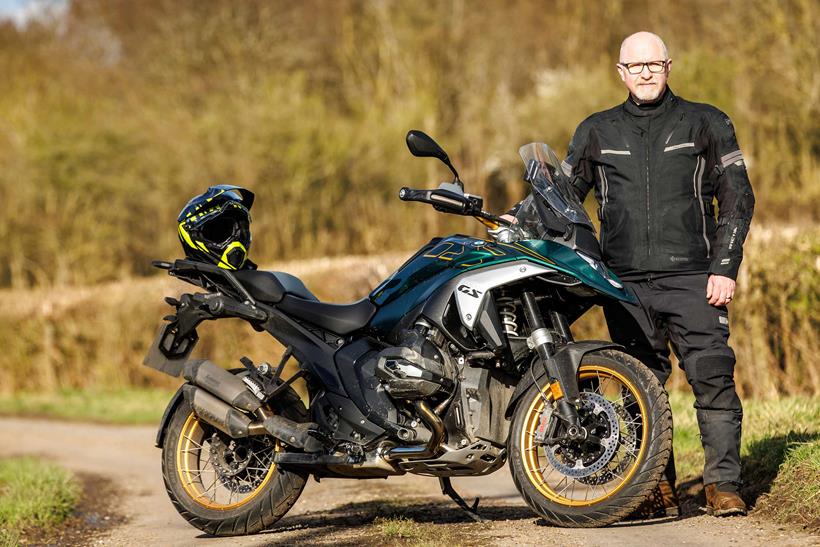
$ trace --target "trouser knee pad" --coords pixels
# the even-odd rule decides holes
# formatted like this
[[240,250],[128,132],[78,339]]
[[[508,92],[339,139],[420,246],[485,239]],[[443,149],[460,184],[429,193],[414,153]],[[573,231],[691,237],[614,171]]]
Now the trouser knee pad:
[[685,361],[685,372],[696,398],[695,408],[699,410],[721,410],[742,413],[741,404],[736,392],[734,378],[735,356],[728,347],[728,352],[717,354],[704,354],[687,357]]

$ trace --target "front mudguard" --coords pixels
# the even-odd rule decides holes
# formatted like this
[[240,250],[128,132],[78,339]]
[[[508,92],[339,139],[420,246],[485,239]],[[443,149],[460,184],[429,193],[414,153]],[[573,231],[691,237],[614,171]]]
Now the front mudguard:
[[[573,342],[559,349],[551,358],[555,363],[556,368],[563,373],[566,377],[570,377],[577,382],[577,373],[584,355],[594,351],[610,348],[623,350],[623,346],[612,342],[592,340],[592,341]],[[533,359],[530,370],[523,375],[511,397],[505,412],[505,418],[510,419],[519,399],[531,385],[536,384],[542,389],[550,382],[546,371],[543,366],[540,366],[539,359]]]
[[156,438],[155,446],[161,449],[166,430],[172,416],[176,409],[180,404],[184,404],[185,400],[183,394],[183,388],[187,383],[179,387],[167,406],[161,419]]

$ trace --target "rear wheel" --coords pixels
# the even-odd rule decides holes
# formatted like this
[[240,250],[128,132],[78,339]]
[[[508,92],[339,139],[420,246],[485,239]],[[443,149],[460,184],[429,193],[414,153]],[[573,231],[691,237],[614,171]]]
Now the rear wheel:
[[[515,410],[510,440],[510,467],[515,484],[529,506],[551,523],[561,526],[584,527],[603,526],[617,521],[631,513],[657,485],[671,452],[672,442],[671,414],[666,393],[652,372],[637,360],[619,351],[605,350],[585,354],[578,374],[582,405],[579,411],[582,423],[591,436],[585,441],[563,441],[551,444],[539,442],[538,433],[551,418],[552,396],[548,387],[541,391],[535,384],[525,393]],[[559,438],[564,432],[561,426],[553,435]]]
[[[280,443],[270,436],[256,436],[239,439],[233,439],[197,417],[184,401],[175,409],[164,438],[162,468],[166,489],[174,506],[189,523],[207,533],[218,536],[244,535],[258,532],[270,526],[286,514],[296,501],[304,487],[307,477],[281,468],[273,462],[274,455],[282,449]],[[281,414],[298,421],[305,421],[305,409],[298,397],[292,391],[280,399],[280,403],[288,402]]]

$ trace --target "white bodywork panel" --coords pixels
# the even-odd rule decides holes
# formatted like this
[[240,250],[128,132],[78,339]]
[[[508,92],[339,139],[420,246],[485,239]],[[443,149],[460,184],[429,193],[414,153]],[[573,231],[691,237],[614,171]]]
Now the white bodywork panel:
[[472,275],[466,276],[460,280],[455,292],[457,306],[462,323],[468,328],[472,330],[477,319],[478,314],[489,290],[524,278],[555,272],[553,269],[528,263],[520,262],[490,270],[480,271]]

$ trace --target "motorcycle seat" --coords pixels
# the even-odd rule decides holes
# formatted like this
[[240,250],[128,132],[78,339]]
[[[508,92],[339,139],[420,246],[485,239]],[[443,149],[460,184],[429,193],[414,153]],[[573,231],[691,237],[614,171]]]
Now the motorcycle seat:
[[254,299],[267,303],[274,304],[278,303],[287,295],[292,295],[304,300],[318,302],[317,298],[307,289],[302,281],[293,275],[283,272],[279,272],[256,270],[239,270],[232,273],[236,278],[248,291]]
[[316,300],[305,299],[295,295],[287,294],[276,307],[289,314],[336,334],[343,336],[365,327],[377,310],[376,306],[366,297],[356,302],[349,304],[337,304],[320,302]]

